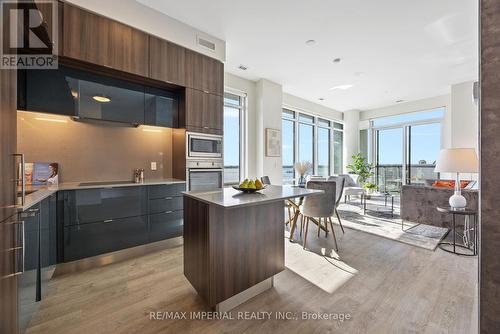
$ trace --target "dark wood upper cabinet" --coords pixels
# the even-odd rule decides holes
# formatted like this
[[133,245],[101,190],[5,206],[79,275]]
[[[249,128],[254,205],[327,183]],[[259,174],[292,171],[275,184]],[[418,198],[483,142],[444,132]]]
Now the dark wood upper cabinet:
[[118,70],[147,77],[149,76],[149,36],[143,32],[107,18],[97,15],[65,3],[64,6],[63,31],[63,56],[87,62],[112,68]]
[[183,86],[185,86],[185,67],[186,49],[173,43],[163,40],[153,36],[150,36],[149,55],[150,53],[150,78]]
[[[38,36],[44,43],[52,43],[53,47],[57,49],[57,54],[62,54],[62,47],[63,31],[62,27],[63,17],[63,3],[56,0],[35,0],[33,2],[39,12],[32,12],[36,15],[41,14],[42,23],[40,27],[36,28]],[[53,26],[54,20],[57,20],[57,26],[55,31],[53,30]],[[56,33],[58,34],[57,39],[53,35],[54,31]]]
[[203,55],[191,50],[186,50],[186,67],[185,71],[186,77],[186,87],[197,89],[209,93],[217,95],[223,95],[224,68],[223,64],[219,61],[210,57]]
[[190,88],[186,88],[185,101],[185,126],[188,131],[216,134],[222,135],[223,131],[223,100],[222,96],[208,93]]

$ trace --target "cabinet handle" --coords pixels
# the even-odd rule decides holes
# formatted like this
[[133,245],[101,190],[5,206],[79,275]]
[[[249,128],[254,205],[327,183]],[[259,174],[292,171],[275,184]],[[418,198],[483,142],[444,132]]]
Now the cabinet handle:
[[113,222],[113,219],[109,219],[107,220],[102,221],[105,223]]
[[34,217],[38,214],[40,209],[38,208],[32,208],[25,211],[23,211],[20,215],[21,218],[30,218]]
[[[15,248],[13,249],[14,263],[14,272],[12,275],[14,276],[23,274],[25,270],[25,225],[24,221],[17,221],[12,224],[21,228],[21,241],[19,245],[15,245]],[[17,241],[17,236],[16,229],[13,230],[15,235],[14,237]],[[23,251],[20,257],[19,255],[19,251]]]
[[171,200],[174,198],[170,197],[166,197],[163,199],[167,200]]
[[209,94],[211,93],[207,90],[203,90],[204,93]]
[[209,129],[209,127],[205,126],[203,126],[203,129]]
[[[18,178],[15,179],[15,185],[14,190],[15,188],[15,193],[16,203],[17,201],[17,190],[18,182],[21,181],[22,194],[21,195],[21,205],[25,204],[26,191],[26,187],[25,166],[25,155],[20,153],[13,154],[14,157],[21,157],[21,174],[22,174],[20,179]],[[18,171],[16,167],[15,175],[17,175]]]
[[167,211],[164,213],[167,214],[173,213],[173,211],[169,211],[171,210]]

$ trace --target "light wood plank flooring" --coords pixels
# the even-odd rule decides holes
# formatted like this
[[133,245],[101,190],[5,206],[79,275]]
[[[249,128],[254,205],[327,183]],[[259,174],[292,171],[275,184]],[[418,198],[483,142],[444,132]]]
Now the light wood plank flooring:
[[[325,239],[324,232],[318,240],[315,228],[311,225],[308,238],[311,251],[303,251],[301,245],[286,243],[287,269],[275,277],[275,287],[231,311],[234,316],[240,311],[292,312],[298,314],[298,320],[267,320],[150,320],[149,311],[208,311],[182,273],[182,247],[171,248],[130,260],[82,272],[56,276],[51,282],[50,293],[42,303],[40,311],[31,323],[28,333],[259,333],[476,333],[476,320],[474,314],[477,310],[476,286],[477,278],[477,258],[458,257],[439,250],[434,252],[350,229],[343,235],[337,230],[340,251],[332,257],[324,257],[319,254],[332,254],[332,238]],[[326,320],[301,320],[301,312],[349,313],[353,319],[344,321]]]

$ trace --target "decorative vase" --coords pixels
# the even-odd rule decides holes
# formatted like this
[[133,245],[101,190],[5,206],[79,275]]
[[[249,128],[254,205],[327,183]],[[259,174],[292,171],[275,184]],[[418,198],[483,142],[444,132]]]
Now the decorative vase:
[[300,187],[305,186],[306,182],[304,175],[300,175],[299,181],[298,184]]

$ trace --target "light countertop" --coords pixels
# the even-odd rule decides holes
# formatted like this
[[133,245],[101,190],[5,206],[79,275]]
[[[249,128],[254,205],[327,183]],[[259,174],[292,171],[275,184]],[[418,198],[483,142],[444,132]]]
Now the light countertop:
[[285,186],[269,185],[264,189],[251,194],[246,194],[236,190],[231,187],[227,187],[221,190],[211,191],[207,192],[193,191],[184,192],[184,195],[208,204],[220,206],[226,208],[230,208],[256,205],[288,199],[313,195],[323,193],[323,190],[312,190],[289,186]]
[[164,185],[181,183],[185,183],[185,181],[171,178],[167,178],[163,179],[156,179],[146,180],[142,183],[135,183],[131,181],[130,183],[121,183],[117,184],[112,181],[108,184],[104,182],[96,185],[81,185],[87,182],[72,182],[60,183],[59,185],[45,186],[28,186],[27,191],[35,191],[26,195],[26,199],[24,205],[18,205],[18,211],[24,211],[35,205],[43,200],[59,191],[104,188],[111,188],[124,187],[137,186],[160,185]]

